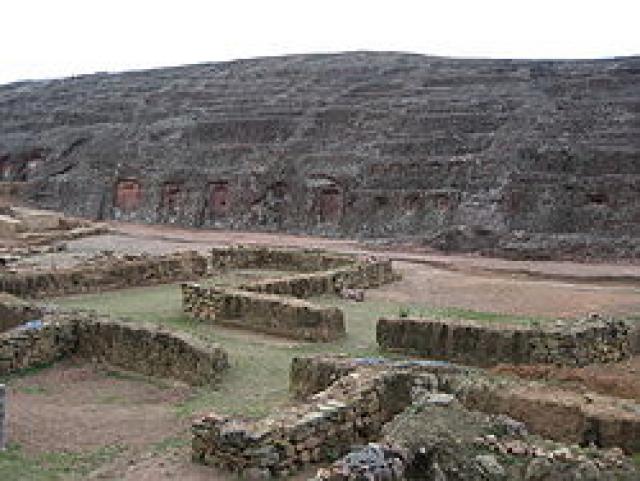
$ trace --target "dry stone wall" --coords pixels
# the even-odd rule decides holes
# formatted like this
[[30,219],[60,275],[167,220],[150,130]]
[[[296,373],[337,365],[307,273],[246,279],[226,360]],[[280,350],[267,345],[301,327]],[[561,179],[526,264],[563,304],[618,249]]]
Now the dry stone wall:
[[346,456],[328,467],[321,467],[313,481],[352,481],[356,480],[387,481],[454,480],[462,481],[636,481],[640,475],[640,469],[618,449],[596,449],[555,442],[530,434],[524,424],[504,415],[494,416],[467,409],[452,396],[436,394],[427,394],[416,398],[410,408],[397,416],[384,427],[382,439],[378,442],[355,448]]
[[274,294],[279,294],[302,298],[328,294],[338,294],[344,289],[365,289],[377,287],[393,281],[397,278],[392,270],[391,260],[373,260],[368,262],[357,262],[350,266],[318,272],[285,277],[277,279],[269,279],[246,284],[240,287],[250,291]]
[[9,272],[0,275],[0,290],[27,298],[38,298],[99,291],[198,279],[207,273],[207,259],[194,252],[184,252],[163,256],[133,256],[126,258],[102,259],[97,263],[47,271]]
[[545,363],[573,366],[580,366],[600,362],[613,362],[628,358],[631,354],[631,331],[627,323],[608,320],[565,321],[547,326],[506,325],[467,321],[398,318],[400,319],[379,319],[377,326],[377,341],[380,347],[390,351],[403,352],[436,359],[444,359],[464,364],[487,367],[500,363],[522,363],[526,364]]
[[201,342],[185,334],[174,332],[148,324],[129,323],[100,317],[90,313],[55,313],[45,315],[41,325],[14,329],[0,334],[0,376],[24,369],[48,364],[72,355],[84,357],[148,375],[174,378],[196,385],[214,382],[229,365],[227,353],[220,346]]
[[344,316],[342,312],[336,308],[318,306],[296,298],[251,292],[234,289],[205,288],[195,284],[183,284],[183,309],[197,319],[210,322],[264,332],[307,341],[332,341],[345,336]]
[[196,421],[193,426],[192,453],[195,461],[220,467],[246,475],[256,475],[264,476],[289,474],[312,462],[326,462],[344,454],[354,444],[373,440],[379,435],[382,425],[407,406],[410,401],[412,378],[404,373],[393,373],[363,370],[357,373],[352,373],[340,379],[327,390],[317,395],[306,404],[284,410],[272,416],[257,421],[244,421],[211,414]]
[[77,350],[77,335],[76,326],[72,319],[60,317],[48,321],[38,328],[30,329],[15,328],[0,334],[0,375],[5,375],[28,368],[49,364],[71,355]]
[[320,250],[302,250],[284,249],[247,245],[228,247],[215,247],[210,251],[211,259],[211,264],[214,269],[241,269],[256,268],[291,271],[309,272],[327,270],[345,266],[353,263],[353,257],[345,254],[331,253]]
[[237,289],[223,288],[205,288],[195,284],[183,284],[183,309],[198,319],[311,341],[333,341],[345,335],[343,314],[339,309],[323,307],[296,299],[325,294],[338,294],[344,289],[376,287],[396,280],[390,260],[337,254],[320,251],[309,251],[278,249],[248,246],[214,248],[211,252],[211,266],[214,270],[239,268],[268,269],[301,271],[300,274],[273,279],[262,280],[244,284]]
[[531,431],[551,439],[584,446],[594,445],[600,447],[618,447],[630,454],[640,451],[640,404],[632,400],[620,399],[592,393],[586,394],[563,390],[538,382],[518,382],[511,380],[498,381],[488,378],[482,378],[471,381],[461,378],[455,389],[462,402],[467,408],[493,414],[505,414],[525,423]]
[[4,293],[0,293],[0,333],[17,326],[27,321],[36,320],[40,318],[43,313],[43,309],[30,302],[27,302],[10,294]]
[[[564,445],[555,445],[537,434],[562,442],[578,443],[587,446],[592,442],[599,447],[621,447],[628,452],[637,451],[640,410],[634,401],[618,400],[604,396],[589,403],[579,394],[557,390],[544,397],[536,396],[536,387],[516,380],[495,380],[477,370],[435,361],[393,361],[377,358],[349,358],[342,356],[320,356],[294,359],[291,371],[291,391],[306,401],[262,419],[251,421],[209,414],[193,424],[192,452],[194,460],[224,468],[242,475],[263,479],[273,475],[287,475],[309,463],[331,461],[348,452],[352,445],[380,438],[401,448],[399,452],[407,462],[420,452],[429,458],[430,446],[449,446],[443,451],[448,453],[441,461],[464,445],[469,448],[459,459],[472,459],[481,450],[525,456],[526,464],[534,457],[555,461],[584,462],[586,454],[596,459],[598,468],[623,466],[625,460],[618,454],[609,459],[606,452],[585,451],[574,455]],[[343,481],[371,469],[370,475],[388,472],[390,458],[377,458],[382,463],[366,466],[368,460],[354,456],[332,468],[319,470],[317,479],[328,481]],[[479,419],[486,429],[476,431],[468,428]],[[415,444],[397,446],[398,434]],[[379,481],[404,478],[364,477]],[[413,475],[425,475],[417,463]]]

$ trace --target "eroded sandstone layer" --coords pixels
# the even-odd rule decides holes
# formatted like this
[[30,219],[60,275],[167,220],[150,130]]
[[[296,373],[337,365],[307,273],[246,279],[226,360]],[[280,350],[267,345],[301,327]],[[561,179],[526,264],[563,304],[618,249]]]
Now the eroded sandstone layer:
[[0,87],[0,178],[28,181],[27,195],[39,205],[86,217],[213,227],[372,237],[404,237],[451,250],[475,250],[517,257],[639,257],[640,251],[640,57],[587,61],[528,61],[452,59],[403,54],[362,52],[345,54],[288,56],[115,74],[97,74],[67,79],[16,83]]

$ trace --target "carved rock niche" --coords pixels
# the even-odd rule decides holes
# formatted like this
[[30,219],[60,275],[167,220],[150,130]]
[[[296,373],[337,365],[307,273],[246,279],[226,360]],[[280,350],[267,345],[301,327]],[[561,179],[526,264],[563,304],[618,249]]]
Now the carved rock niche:
[[116,187],[115,206],[124,211],[132,211],[139,207],[142,197],[142,188],[140,182],[135,179],[123,179],[118,181]]
[[182,193],[182,186],[180,183],[172,182],[167,182],[162,186],[161,197],[161,202],[160,206],[163,213],[171,215],[177,214],[180,202],[180,198]]
[[209,184],[209,207],[210,211],[213,216],[224,216],[229,212],[231,205],[230,200],[230,191],[228,182],[224,181],[217,181]]

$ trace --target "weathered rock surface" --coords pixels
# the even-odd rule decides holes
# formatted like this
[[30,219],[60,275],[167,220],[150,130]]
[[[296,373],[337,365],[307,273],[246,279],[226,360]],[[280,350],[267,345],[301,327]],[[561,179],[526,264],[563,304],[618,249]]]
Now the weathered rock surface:
[[529,61],[448,59],[405,54],[363,52],[334,55],[299,55],[116,74],[99,74],[60,80],[16,83],[0,87],[0,174],[6,180],[28,180],[28,196],[41,206],[98,219],[117,219],[189,225],[375,237],[412,237],[438,247],[456,250],[477,250],[516,257],[639,257],[640,249],[640,57],[587,61]]

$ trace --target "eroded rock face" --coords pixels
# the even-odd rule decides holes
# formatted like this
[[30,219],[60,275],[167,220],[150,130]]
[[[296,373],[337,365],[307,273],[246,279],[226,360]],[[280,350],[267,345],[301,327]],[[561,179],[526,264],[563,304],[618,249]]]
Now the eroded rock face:
[[117,74],[99,74],[61,80],[17,83],[0,87],[0,178],[29,181],[30,195],[39,205],[93,218],[172,223],[190,226],[269,230],[374,237],[413,237],[432,245],[453,250],[480,250],[517,257],[640,256],[640,58],[582,61],[457,60],[403,54],[362,52],[337,55],[290,56]]

